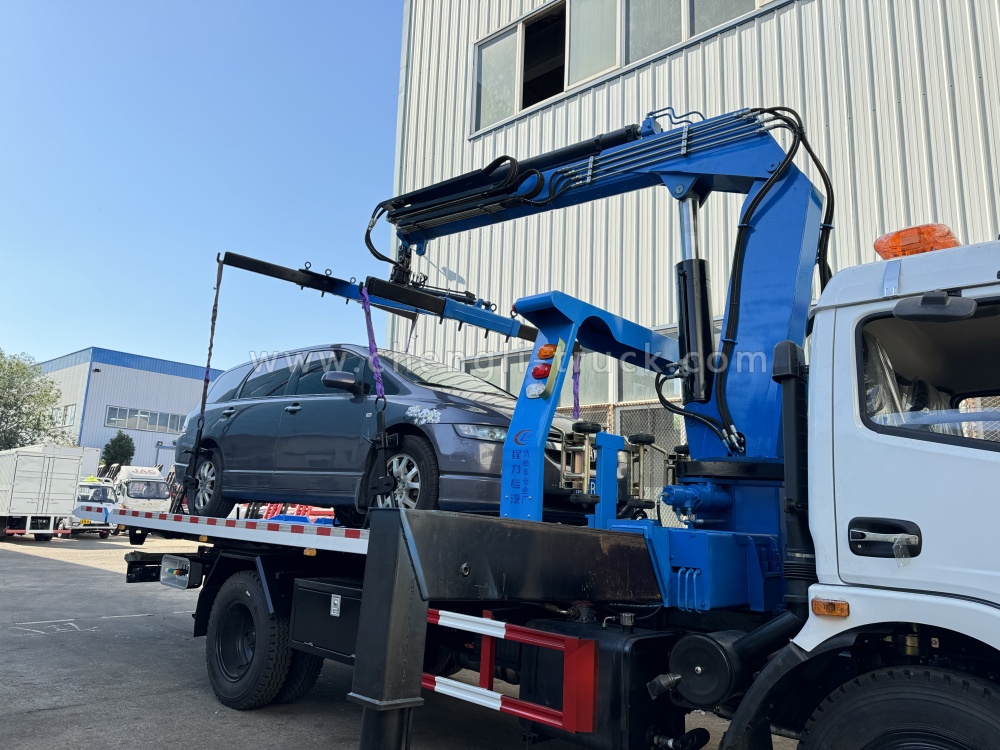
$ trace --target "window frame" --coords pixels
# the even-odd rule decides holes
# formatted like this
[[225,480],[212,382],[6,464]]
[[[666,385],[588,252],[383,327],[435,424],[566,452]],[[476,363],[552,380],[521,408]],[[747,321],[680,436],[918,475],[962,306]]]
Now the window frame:
[[[292,357],[299,353],[295,352],[287,352],[278,355],[263,359],[256,363],[245,377],[240,385],[237,393],[231,401],[240,400],[256,400],[284,398],[288,394],[289,388],[293,378],[297,379],[297,372],[292,366]],[[254,396],[244,395],[244,391],[250,380],[258,368],[272,361],[276,363],[282,359],[288,360],[288,364],[285,368],[289,370],[289,376],[285,381],[283,391],[279,394],[277,393],[265,396]],[[274,372],[277,364],[269,371]]]
[[[681,50],[743,24],[759,16],[800,0],[755,0],[755,8],[718,26],[696,34],[693,33],[693,3],[697,0],[682,0],[687,6],[681,8],[681,41],[633,61],[627,61],[627,0],[617,0],[616,64],[607,70],[568,86],[570,45],[569,0],[550,0],[542,5],[525,13],[486,35],[475,40],[472,45],[468,69],[472,72],[466,98],[467,104],[468,140],[472,140],[505,126],[522,117],[582,91]],[[563,91],[528,107],[520,106],[523,99],[524,25],[536,17],[552,11],[560,3],[566,4],[566,34],[564,85]],[[488,125],[479,125],[476,89],[479,73],[479,48],[513,29],[517,32],[517,67],[515,81],[516,100],[514,114]]]
[[[862,340],[865,326],[874,321],[893,318],[892,307],[863,316],[857,323],[853,333],[854,349],[855,381],[854,397],[855,395],[854,411],[865,428],[875,433],[890,436],[992,452],[1000,452],[1000,442],[989,441],[980,439],[878,424],[873,421],[866,412],[864,395],[865,391]],[[978,305],[991,304],[1000,305],[1000,297],[975,298]],[[952,406],[959,400],[973,396],[969,394],[954,394],[951,399]]]

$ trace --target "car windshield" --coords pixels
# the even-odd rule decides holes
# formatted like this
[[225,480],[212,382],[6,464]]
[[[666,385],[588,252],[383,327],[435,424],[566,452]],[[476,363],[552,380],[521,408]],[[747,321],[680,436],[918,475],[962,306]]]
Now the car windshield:
[[414,384],[434,388],[442,388],[452,390],[460,390],[487,395],[512,397],[510,393],[480,378],[437,362],[429,361],[419,357],[380,349],[379,357],[384,366]]
[[78,489],[78,502],[96,502],[101,503],[112,502],[116,502],[117,498],[112,487],[105,485],[98,486],[88,485],[81,485]]
[[168,490],[166,482],[162,481],[138,481],[134,480],[128,482],[126,492],[127,496],[134,499],[140,499],[163,500],[169,498]]

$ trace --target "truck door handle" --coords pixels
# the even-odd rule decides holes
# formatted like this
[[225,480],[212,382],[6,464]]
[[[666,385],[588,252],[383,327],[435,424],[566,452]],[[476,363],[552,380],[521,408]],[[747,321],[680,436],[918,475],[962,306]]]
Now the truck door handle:
[[301,411],[302,407],[299,404],[295,403],[284,408],[284,411],[291,414],[294,414]]
[[221,412],[221,418],[227,418],[231,416],[236,412],[235,408],[231,407]]
[[893,544],[901,544],[907,546],[916,546],[920,544],[920,538],[916,535],[899,533],[895,534],[870,532],[859,529],[850,529],[850,538],[852,542],[883,542]]
[[852,553],[859,556],[889,558],[916,557],[922,552],[922,534],[918,525],[909,521],[884,518],[853,518],[848,525],[848,544]]

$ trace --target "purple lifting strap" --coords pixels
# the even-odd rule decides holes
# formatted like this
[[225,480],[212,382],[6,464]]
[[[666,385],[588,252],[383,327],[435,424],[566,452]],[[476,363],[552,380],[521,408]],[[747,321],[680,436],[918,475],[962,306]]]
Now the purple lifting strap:
[[385,393],[382,378],[382,373],[380,360],[378,356],[372,324],[370,302],[368,293],[366,288],[362,286],[360,290],[360,299],[364,312],[367,329],[369,350],[371,357],[375,387],[376,399],[384,399]]
[[578,351],[573,353],[573,367],[572,371],[573,391],[573,409],[572,418],[578,421],[580,414],[580,400],[579,395],[581,364],[581,352]]

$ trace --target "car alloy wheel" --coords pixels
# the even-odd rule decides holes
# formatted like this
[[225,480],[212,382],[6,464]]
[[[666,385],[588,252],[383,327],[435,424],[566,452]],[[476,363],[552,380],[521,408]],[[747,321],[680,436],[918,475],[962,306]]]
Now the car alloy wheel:
[[203,511],[213,499],[217,479],[216,468],[213,462],[209,460],[204,462],[199,466],[196,477],[197,481],[194,504],[198,511]]
[[392,493],[378,497],[378,507],[400,507],[410,509],[416,508],[421,493],[421,477],[419,467],[416,460],[411,456],[405,453],[399,453],[389,459],[387,464],[388,474],[395,479],[396,487]]

